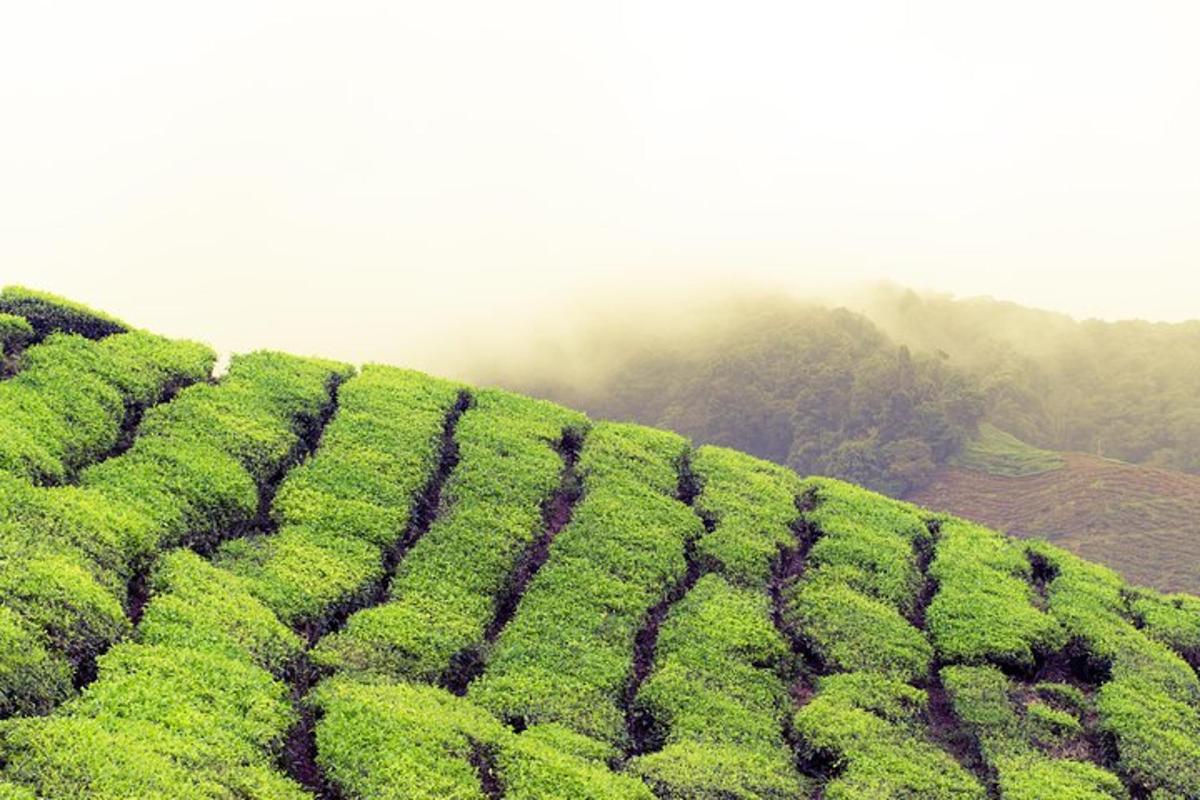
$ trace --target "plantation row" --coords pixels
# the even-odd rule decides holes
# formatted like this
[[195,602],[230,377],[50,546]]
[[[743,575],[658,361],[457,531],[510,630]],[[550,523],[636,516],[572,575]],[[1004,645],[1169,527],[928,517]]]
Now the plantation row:
[[[24,290],[5,290],[0,310],[27,319],[12,377],[0,383],[18,410],[46,407],[69,423],[30,430],[40,464],[61,464],[60,471],[0,470],[0,800],[39,798],[687,798],[1200,798],[1200,599],[1129,588],[1113,573],[1043,543],[1021,542],[832,480],[808,479],[734,451],[690,445],[675,433],[589,419],[549,403],[382,366],[362,368],[271,353],[236,356],[220,381],[203,383],[213,356],[195,345],[158,340],[81,308]],[[115,393],[95,411],[61,375],[86,374]]]

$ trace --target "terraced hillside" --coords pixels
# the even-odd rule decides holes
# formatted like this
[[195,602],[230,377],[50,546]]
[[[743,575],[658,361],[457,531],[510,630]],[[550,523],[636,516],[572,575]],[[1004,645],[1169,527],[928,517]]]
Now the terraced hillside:
[[964,515],[1014,535],[1044,538],[1081,556],[1100,561],[1119,570],[1129,580],[1165,591],[1200,592],[1200,476],[1106,459],[1082,453],[1058,454],[1062,466],[1025,476],[996,475],[975,469],[952,467],[938,470],[929,484],[907,498],[929,508]]
[[[808,477],[727,449],[693,446],[670,431],[599,421],[550,403],[380,365],[361,367],[265,352],[237,356],[219,380],[202,380],[213,355],[199,346],[159,340],[105,360],[129,326],[93,330],[31,323],[9,353],[11,408],[28,411],[0,477],[0,798],[510,798],[1158,798],[1200,798],[1200,599],[1132,588],[1112,572],[1046,543],[1022,541],[837,481]],[[109,402],[87,404],[52,369],[60,359],[93,371]],[[6,289],[0,311],[56,310],[56,299]],[[62,316],[89,319],[87,310],[63,305]]]

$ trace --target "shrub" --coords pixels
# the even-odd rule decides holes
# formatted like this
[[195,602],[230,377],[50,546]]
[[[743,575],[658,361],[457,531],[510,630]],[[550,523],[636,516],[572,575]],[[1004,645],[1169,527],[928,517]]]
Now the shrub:
[[11,356],[23,349],[35,340],[36,336],[33,328],[25,318],[5,313],[0,313],[0,356]]
[[922,634],[893,608],[832,579],[818,576],[795,585],[786,595],[785,619],[811,647],[826,668],[850,672],[862,670],[884,673],[905,681],[917,680],[928,672],[932,649]]
[[809,762],[830,765],[834,774],[826,785],[823,796],[829,800],[871,800],[882,797],[959,798],[986,798],[985,789],[947,753],[922,739],[916,721],[926,701],[925,694],[899,681],[872,673],[848,673],[819,679],[816,696],[794,714],[794,727]]
[[459,386],[406,370],[370,366],[341,387],[339,409],[323,433],[320,446],[309,459],[286,476],[272,506],[272,516],[283,525],[277,534],[230,541],[217,554],[217,564],[244,579],[244,586],[288,625],[314,637],[339,612],[355,606],[384,579],[384,551],[400,540],[421,492],[438,468],[442,431],[448,414],[460,400]]
[[0,606],[0,717],[42,714],[70,693],[72,673],[70,665],[65,659],[49,652],[44,633],[33,628],[11,609]]
[[517,800],[650,800],[654,795],[638,780],[610,772],[601,759],[611,753],[605,746],[557,726],[537,726],[517,736],[476,705],[434,687],[408,684],[360,684],[339,677],[321,683],[311,697],[321,716],[316,729],[319,762],[328,777],[348,800],[356,798],[420,800],[464,799],[481,800],[485,797],[472,758],[490,754],[507,798]]
[[794,549],[797,543],[791,527],[799,517],[795,501],[800,492],[800,479],[790,470],[729,449],[705,446],[698,449],[692,462],[692,469],[704,488],[694,503],[699,512],[714,522],[714,528],[703,536],[696,546],[697,557],[733,583],[764,590],[770,579],[772,566],[781,550]]
[[190,551],[178,549],[161,560],[152,577],[150,588],[154,596],[146,608],[138,629],[139,641],[152,645],[166,645],[216,653],[235,660],[248,659],[279,676],[293,663],[303,650],[303,642],[251,595],[244,581],[211,565]]
[[705,798],[748,797],[782,798],[799,796],[803,788],[782,735],[782,722],[789,703],[786,688],[776,672],[789,654],[787,644],[772,624],[766,594],[735,588],[715,573],[702,577],[683,599],[672,607],[659,631],[654,670],[635,697],[635,711],[663,729],[665,745],[661,751],[636,758],[629,767],[665,796]]
[[129,326],[120,320],[86,306],[49,293],[13,285],[4,288],[0,295],[0,312],[25,318],[41,339],[54,332],[79,334],[91,339],[99,339],[129,330]]
[[188,649],[122,644],[100,659],[100,677],[77,699],[68,703],[54,716],[10,721],[0,742],[0,762],[5,763],[4,777],[26,785],[44,797],[170,797],[174,798],[267,797],[289,800],[308,796],[299,787],[272,769],[273,755],[295,718],[284,686],[260,669],[217,654]]
[[923,518],[914,507],[852,485],[829,479],[808,479],[801,485],[812,507],[805,515],[806,519],[819,530],[819,537],[809,552],[807,569],[813,575],[829,572],[836,573],[837,580],[860,592],[892,606],[903,615],[912,613],[924,582],[917,564],[914,548],[928,542],[930,535]]
[[[495,607],[516,566],[542,529],[542,508],[560,482],[563,461],[552,447],[571,430],[583,430],[585,417],[548,403],[487,389],[476,394],[473,407],[463,415],[454,434],[460,459],[442,489],[442,513],[403,559],[390,586],[388,603],[352,615],[344,631],[324,642],[313,658],[322,665],[382,672],[391,676],[434,680],[448,669],[456,653],[481,646]],[[471,563],[471,570],[462,570],[463,563]]]
[[1134,620],[1146,635],[1170,647],[1195,666],[1200,666],[1200,598],[1182,594],[1164,595],[1147,589],[1137,588],[1127,592],[1130,612]]
[[677,435],[626,424],[597,423],[585,443],[578,459],[585,491],[570,524],[553,541],[547,563],[532,580],[513,618],[500,635],[483,676],[470,687],[470,697],[506,719],[521,719],[530,724],[558,721],[579,732],[616,744],[624,739],[624,721],[619,701],[632,664],[635,635],[647,613],[685,573],[685,542],[699,537],[703,529],[698,516],[673,496],[686,443]]
[[59,483],[73,477],[78,469],[117,446],[130,409],[145,407],[160,400],[168,390],[200,380],[209,375],[215,355],[207,348],[190,342],[176,342],[136,331],[95,342],[80,337],[57,335],[24,353],[22,372],[0,386],[0,469],[33,481]]
[[927,628],[939,657],[945,662],[977,664],[990,663],[1022,669],[1031,669],[1039,655],[1063,647],[1066,639],[1055,618],[1035,608],[1028,579],[1031,569],[1021,544],[982,527],[951,518],[943,522],[929,572],[939,585],[926,614]]

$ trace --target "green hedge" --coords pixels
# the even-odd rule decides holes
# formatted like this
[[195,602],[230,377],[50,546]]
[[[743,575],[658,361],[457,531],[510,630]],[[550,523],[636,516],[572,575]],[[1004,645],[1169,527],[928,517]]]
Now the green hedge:
[[956,715],[977,742],[987,765],[995,772],[1001,798],[1005,800],[1034,800],[1049,797],[1071,800],[1121,800],[1129,794],[1117,776],[1093,763],[1053,756],[1054,750],[1083,732],[1079,717],[1036,701],[1018,705],[1013,701],[1013,683],[993,666],[950,666],[941,670],[941,677]]
[[655,796],[639,780],[611,772],[604,762],[616,754],[605,745],[557,726],[538,726],[516,735],[477,705],[435,687],[410,684],[361,684],[340,677],[320,683],[311,700],[321,714],[316,730],[319,765],[346,800],[485,800],[479,775],[471,760],[474,752],[487,752],[507,800],[651,800]]
[[272,507],[272,516],[282,526],[275,535],[234,540],[222,545],[215,563],[244,579],[246,587],[288,625],[313,637],[335,614],[359,604],[384,578],[384,553],[401,539],[421,492],[438,468],[444,422],[459,400],[460,386],[407,370],[370,366],[340,388],[338,411],[327,426],[317,452],[284,479]]
[[542,507],[559,485],[564,462],[552,447],[569,434],[578,437],[586,427],[586,417],[551,404],[495,390],[477,392],[473,406],[460,418],[455,435],[460,460],[442,489],[442,513],[401,562],[389,589],[389,602],[352,614],[343,632],[322,642],[313,655],[314,662],[326,667],[379,672],[390,676],[434,681],[448,669],[455,654],[480,647],[498,599],[522,556],[542,531]]
[[703,487],[695,502],[697,510],[715,523],[714,528],[703,536],[696,546],[697,555],[709,569],[719,572],[732,583],[764,590],[770,580],[772,566],[781,551],[796,548],[796,538],[792,528],[799,516],[795,501],[801,490],[800,478],[790,470],[736,451],[712,446],[698,447],[691,466]]
[[150,798],[306,798],[308,793],[274,769],[274,760],[295,717],[286,686],[261,669],[220,654],[190,648],[121,644],[100,659],[98,680],[52,716],[9,720],[0,731],[0,760],[5,780],[26,785],[43,797]]
[[906,684],[875,673],[863,672],[835,675],[819,679],[813,699],[794,713],[794,729],[802,744],[802,756],[817,769],[831,773],[822,795],[827,800],[876,800],[880,798],[921,798],[925,800],[985,799],[985,788],[947,753],[924,739],[920,720],[928,700],[925,693]]
[[1132,783],[1165,796],[1200,797],[1200,680],[1186,662],[1165,645],[1149,637],[1129,621],[1126,588],[1116,572],[1088,562],[1042,541],[1028,544],[1031,553],[1053,577],[1048,586],[1049,608],[1089,659],[1094,673],[1109,679],[1100,686],[1096,700],[1101,729],[1115,739],[1119,755],[1118,767]]
[[916,548],[930,543],[930,533],[919,510],[915,507],[841,481],[819,478],[805,480],[800,487],[811,507],[804,518],[820,532],[809,551],[806,569],[812,579],[830,573],[840,582],[861,593],[894,607],[901,615],[911,614],[923,585],[923,578],[917,563]]
[[631,668],[635,636],[648,612],[686,572],[685,543],[703,534],[700,518],[674,496],[687,444],[679,435],[628,424],[598,423],[592,430],[579,456],[584,492],[570,524],[554,539],[547,562],[532,580],[514,616],[499,637],[482,677],[471,685],[469,696],[501,717],[528,723],[558,722],[584,734],[616,744],[626,739],[620,699]]
[[848,672],[866,670],[887,674],[904,681],[915,681],[928,673],[933,651],[923,634],[890,606],[831,578],[818,574],[797,584],[787,590],[784,619],[810,647],[826,669]]
[[207,347],[189,342],[169,340],[138,332],[118,335],[96,342],[77,336],[57,335],[23,353],[21,372],[0,384],[0,470],[37,482],[59,483],[72,479],[80,468],[114,448],[120,440],[130,409],[143,408],[159,401],[171,389],[207,378],[216,357]]
[[128,331],[130,326],[118,319],[75,302],[52,294],[10,284],[0,292],[0,312],[25,318],[35,331],[38,338],[43,338],[54,332],[79,334],[91,339],[101,339],[107,336]]
[[0,313],[0,356],[11,357],[22,350],[36,339],[35,331],[28,321],[20,316],[4,313]]
[[771,622],[767,594],[734,587],[716,573],[702,577],[687,595],[671,608],[659,631],[654,668],[635,698],[635,712],[653,720],[662,730],[664,745],[660,751],[635,758],[628,769],[646,780],[661,798],[795,798],[808,789],[795,769],[791,752],[783,737],[783,722],[791,703],[779,674],[790,654],[789,646]]
[[942,522],[934,559],[929,568],[930,575],[937,581],[938,589],[926,613],[927,628],[938,655],[944,662],[978,664],[989,663],[1021,669],[1032,669],[1038,656],[1063,647],[1067,640],[1056,619],[1035,607],[1030,582],[1032,569],[1021,543],[983,527],[948,517]]
[[[199,385],[182,390],[179,400],[194,395],[224,405],[227,392],[236,398],[229,415],[205,437],[190,423],[156,424],[141,433],[128,452],[83,471],[79,487],[40,489],[14,478],[0,477],[5,502],[0,505],[0,602],[20,619],[20,626],[5,635],[32,637],[59,671],[63,662],[76,671],[131,631],[124,609],[128,579],[165,547],[184,541],[212,541],[252,521],[258,512],[259,486],[249,469],[261,464],[280,471],[297,451],[301,434],[330,402],[332,387],[348,368],[271,353],[234,358],[228,376],[217,386]],[[63,693],[52,669],[45,684],[31,684],[19,663],[0,669],[0,696],[7,697],[5,715],[32,707],[47,708],[60,701]],[[263,435],[268,414],[272,422],[269,436]],[[255,422],[246,430],[238,423]]]

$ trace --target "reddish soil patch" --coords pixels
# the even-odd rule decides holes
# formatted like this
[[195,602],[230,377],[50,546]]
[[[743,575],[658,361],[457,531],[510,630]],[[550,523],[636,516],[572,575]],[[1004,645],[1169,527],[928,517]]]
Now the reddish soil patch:
[[1104,563],[1120,571],[1130,582],[1168,591],[1200,592],[1200,476],[1164,469],[1134,465],[1080,453],[1064,453],[1065,467],[1034,476],[1008,477],[951,467],[938,471],[929,485],[905,498],[919,505],[969,518],[1014,535],[1045,538],[1088,559]]

